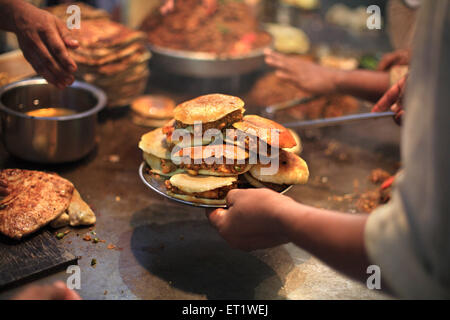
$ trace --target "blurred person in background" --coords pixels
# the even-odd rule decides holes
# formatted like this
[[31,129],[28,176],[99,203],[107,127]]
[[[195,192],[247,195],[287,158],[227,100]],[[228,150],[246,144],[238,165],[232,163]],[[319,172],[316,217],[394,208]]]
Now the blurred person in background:
[[[411,57],[411,43],[416,23],[416,14],[420,4],[420,0],[390,0],[387,5],[388,25],[388,31],[394,51],[383,56],[376,70],[356,70],[348,71],[322,66],[306,59],[284,55],[270,50],[266,50],[266,63],[276,69],[276,74],[281,78],[291,81],[300,88],[313,94],[325,95],[339,93],[352,95],[359,98],[373,102],[378,101],[388,90],[391,86],[399,82],[408,73],[408,67]],[[404,87],[403,80],[399,86]]]
[[[217,209],[208,215],[211,223],[228,243],[234,247],[246,250],[260,249],[291,242],[305,249],[329,265],[350,276],[365,282],[368,278],[367,267],[374,264],[380,268],[383,289],[387,289],[398,297],[412,299],[450,299],[450,201],[448,194],[450,187],[450,150],[448,146],[450,111],[448,107],[450,75],[450,2],[446,0],[435,0],[422,3],[419,22],[422,27],[417,29],[410,75],[405,97],[405,123],[402,129],[401,152],[403,171],[395,182],[391,201],[370,214],[351,214],[315,208],[299,203],[288,197],[267,189],[231,190],[227,195],[227,209]],[[390,98],[385,96],[384,103],[389,104]]]

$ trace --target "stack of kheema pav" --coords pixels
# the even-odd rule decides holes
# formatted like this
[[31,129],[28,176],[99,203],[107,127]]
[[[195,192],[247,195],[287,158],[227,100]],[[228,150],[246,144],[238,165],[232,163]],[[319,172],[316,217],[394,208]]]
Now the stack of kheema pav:
[[[284,190],[289,185],[306,183],[310,174],[306,162],[296,154],[285,150],[294,148],[297,144],[296,140],[289,130],[275,122],[255,115],[244,115],[244,102],[238,97],[220,94],[208,94],[180,104],[174,109],[174,118],[163,127],[149,132],[142,136],[139,145],[151,173],[167,178],[165,185],[170,196],[184,200],[198,203],[220,205],[225,203],[226,194],[231,190],[249,184],[257,188],[267,187],[279,191]],[[223,139],[208,134],[208,129],[218,129],[223,135]],[[268,170],[274,161],[278,161],[278,170]],[[188,134],[190,139],[185,139]]]

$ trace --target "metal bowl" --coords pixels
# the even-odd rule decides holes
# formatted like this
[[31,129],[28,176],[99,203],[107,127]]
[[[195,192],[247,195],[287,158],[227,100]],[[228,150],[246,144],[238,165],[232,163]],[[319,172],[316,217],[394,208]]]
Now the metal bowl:
[[169,49],[156,46],[149,44],[148,47],[152,54],[151,64],[156,66],[170,73],[184,76],[200,78],[222,78],[236,76],[246,74],[258,70],[264,66],[264,50],[266,47],[256,49],[245,55],[233,57],[222,57],[213,53],[197,52]]
[[[43,163],[60,163],[78,160],[84,157],[95,147],[96,137],[97,113],[105,107],[106,99],[104,92],[92,85],[83,82],[75,81],[71,86],[61,90],[49,84],[42,77],[15,82],[0,89],[1,137],[6,149],[13,155],[29,161]],[[63,108],[75,111],[74,115],[69,115],[53,117],[37,117],[26,114],[27,112],[43,108]]]

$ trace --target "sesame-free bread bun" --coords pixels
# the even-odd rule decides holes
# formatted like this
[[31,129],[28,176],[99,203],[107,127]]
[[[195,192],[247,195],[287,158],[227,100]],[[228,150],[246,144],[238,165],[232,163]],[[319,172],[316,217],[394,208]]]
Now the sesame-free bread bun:
[[[257,136],[261,140],[273,147],[282,148],[292,148],[297,144],[294,138],[287,128],[276,122],[256,115],[247,115],[243,117],[242,121],[236,122],[233,125],[233,127],[247,134],[253,136]],[[274,136],[278,134],[278,139]]]
[[146,153],[151,154],[159,158],[164,159],[171,159],[171,152],[168,146],[168,143],[166,139],[166,135],[163,133],[161,127],[151,131],[143,135],[139,143],[139,148]]
[[253,178],[255,178],[260,181],[278,184],[285,184],[290,185],[301,184],[305,184],[309,177],[309,172],[308,167],[305,161],[294,153],[288,152],[283,150],[279,150],[279,157],[273,161],[279,161],[278,169],[276,173],[270,175],[265,173],[262,169],[266,168],[266,170],[271,167],[271,163],[265,164],[257,164],[251,167],[249,171]]
[[207,94],[182,103],[175,108],[174,113],[175,120],[179,121],[185,124],[191,125],[197,122],[206,123],[216,121],[235,111],[240,110],[244,111],[244,103],[240,98],[233,96],[221,94]]

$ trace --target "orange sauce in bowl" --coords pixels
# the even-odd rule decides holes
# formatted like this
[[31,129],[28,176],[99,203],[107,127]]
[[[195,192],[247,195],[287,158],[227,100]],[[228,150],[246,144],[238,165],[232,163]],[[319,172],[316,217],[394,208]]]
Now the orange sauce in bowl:
[[62,108],[40,108],[42,109],[38,109],[26,112],[27,115],[35,117],[55,117],[66,116],[76,114],[74,110]]

